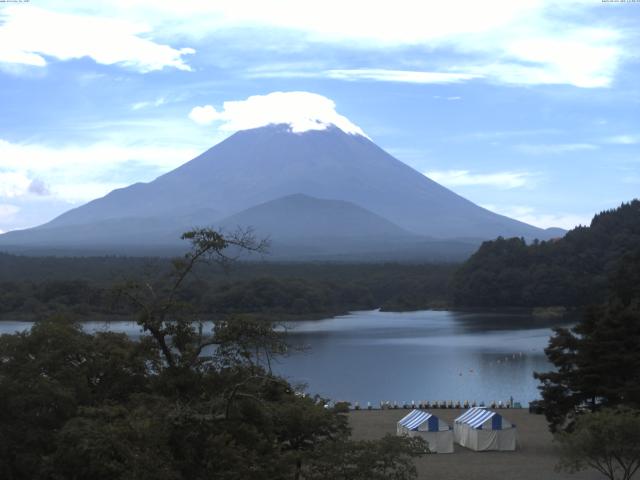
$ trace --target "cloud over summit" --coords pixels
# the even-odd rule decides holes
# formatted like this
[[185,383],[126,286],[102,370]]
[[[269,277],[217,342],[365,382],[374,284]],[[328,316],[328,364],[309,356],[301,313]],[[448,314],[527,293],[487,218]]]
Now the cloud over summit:
[[209,125],[220,121],[219,129],[225,131],[235,131],[244,130],[266,126],[272,124],[289,124],[292,132],[297,133],[313,130],[324,130],[331,125],[338,127],[346,133],[366,136],[363,130],[344,116],[337,113],[334,101],[321,95],[309,92],[299,91],[292,92],[273,92],[266,95],[258,95],[250,96],[246,100],[224,101],[221,111],[210,105],[196,106],[190,111],[189,118],[200,125]]

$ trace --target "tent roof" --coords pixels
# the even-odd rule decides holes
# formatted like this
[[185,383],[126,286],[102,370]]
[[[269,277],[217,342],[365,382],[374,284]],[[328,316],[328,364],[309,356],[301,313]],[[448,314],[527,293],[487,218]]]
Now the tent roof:
[[398,423],[403,426],[410,430],[414,430],[416,429],[430,418],[435,416],[429,412],[418,410],[412,410],[409,414],[402,418]]
[[485,407],[472,407],[465,412],[454,420],[454,422],[459,423],[466,423],[466,419],[472,416],[478,412],[481,411],[486,411]]
[[454,420],[457,423],[464,423],[468,425],[472,428],[478,428],[488,420],[497,415],[500,416],[497,412],[491,411],[481,407],[475,407],[470,409],[466,412]]

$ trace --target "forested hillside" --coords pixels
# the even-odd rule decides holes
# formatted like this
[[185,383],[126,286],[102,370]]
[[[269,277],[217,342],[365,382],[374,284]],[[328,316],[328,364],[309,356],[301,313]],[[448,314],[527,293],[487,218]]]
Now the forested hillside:
[[608,278],[623,264],[625,255],[640,251],[640,201],[634,200],[616,209],[602,212],[594,217],[589,227],[577,227],[560,239],[534,243],[529,245],[522,239],[515,238],[507,239],[501,238],[483,243],[480,248],[454,275],[452,294],[455,304],[459,306],[502,307],[540,307],[561,305],[568,307],[578,307],[602,302],[608,297]]

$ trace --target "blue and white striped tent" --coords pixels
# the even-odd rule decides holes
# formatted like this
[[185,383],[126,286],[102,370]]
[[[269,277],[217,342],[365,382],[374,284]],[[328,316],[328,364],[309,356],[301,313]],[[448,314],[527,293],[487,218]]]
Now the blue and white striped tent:
[[516,431],[515,426],[502,417],[499,413],[480,407],[475,407],[468,410],[454,420],[454,433],[455,441],[462,446],[478,451],[493,450],[515,450],[516,446]]
[[397,423],[397,434],[401,436],[422,437],[429,445],[429,449],[435,453],[453,453],[453,432],[450,426],[428,411],[414,409]]

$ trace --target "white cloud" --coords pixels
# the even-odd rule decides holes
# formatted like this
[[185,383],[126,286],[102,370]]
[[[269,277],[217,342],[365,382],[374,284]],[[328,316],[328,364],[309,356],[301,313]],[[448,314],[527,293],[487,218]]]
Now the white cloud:
[[460,70],[474,74],[498,83],[517,85],[552,85],[567,84],[579,87],[586,88],[609,87],[613,79],[613,72],[606,74],[590,77],[582,72],[564,72],[558,69],[556,65],[548,64],[542,64],[533,66],[520,64],[515,62],[497,62],[480,65],[461,66]]
[[11,198],[22,196],[28,193],[31,182],[30,178],[22,171],[4,171],[0,173],[0,197]]
[[565,84],[583,88],[595,88],[610,87],[623,54],[616,42],[618,36],[612,31],[595,32],[596,38],[601,37],[600,43],[590,45],[586,28],[573,35],[584,40],[539,37],[516,40],[512,43],[504,41],[504,45],[494,43],[491,52],[479,46],[492,43],[477,38],[478,46],[461,40],[451,43],[439,41],[438,47],[451,49],[455,52],[472,54],[481,59],[481,64],[472,60],[453,63],[444,69],[427,71],[372,68],[346,69],[297,69],[291,67],[281,70],[277,65],[270,69],[264,67],[249,73],[251,78],[327,78],[349,81],[375,81],[423,84],[437,84],[458,83],[478,79],[510,85],[556,85]]
[[266,95],[249,96],[246,100],[230,101],[223,102],[223,109],[219,111],[210,105],[198,106],[193,108],[189,114],[189,118],[202,125],[208,125],[217,122],[222,122],[219,128],[224,131],[235,131],[256,128],[272,124],[289,124],[293,132],[298,133],[310,130],[324,130],[330,125],[334,125],[347,133],[366,136],[360,128],[345,117],[337,113],[333,101],[321,95],[308,92],[299,91],[295,92],[273,92]]
[[[469,80],[480,77],[480,75],[465,73],[458,73],[427,71],[394,70],[378,69],[335,69],[323,72],[319,75],[330,78],[350,81],[365,80],[370,80],[388,82],[398,82],[422,84],[437,84],[456,83]],[[453,99],[458,99],[461,97],[457,97]]]
[[0,198],[14,198],[28,196],[45,196],[50,193],[47,185],[40,179],[22,170],[8,170],[4,168],[5,164],[4,161],[2,165],[3,170],[0,170]]
[[0,140],[0,157],[2,161],[0,175],[0,198],[13,198],[48,195],[54,200],[62,200],[74,203],[91,200],[112,190],[132,182],[116,182],[104,180],[125,167],[143,166],[150,172],[165,171],[179,166],[197,155],[199,151],[192,148],[171,148],[160,146],[127,146],[104,143],[99,143],[83,146],[52,147],[34,144],[17,144]]
[[[295,38],[296,48],[301,49],[310,43],[331,44],[339,48],[385,50],[392,48],[415,47],[445,53],[446,60],[434,72],[454,72],[508,84],[567,84],[585,88],[607,87],[611,85],[620,63],[634,47],[622,41],[627,35],[613,21],[601,22],[603,6],[588,0],[567,0],[560,3],[553,0],[471,0],[452,2],[428,2],[413,0],[397,0],[393,2],[373,2],[365,0],[326,0],[322,2],[302,2],[298,0],[276,0],[265,2],[250,0],[235,0],[160,2],[153,0],[96,0],[84,3],[42,0],[60,11],[74,12],[78,10],[95,16],[124,18],[136,25],[141,23],[153,26],[153,31],[162,33],[167,38],[188,38],[198,42],[220,35],[252,42],[252,48],[269,43],[280,34],[287,39]],[[12,50],[13,55],[24,55],[23,62],[42,62],[32,49]],[[402,75],[391,81],[415,81],[414,76]],[[173,50],[172,61],[181,62],[180,51]],[[318,75],[319,70],[299,72],[295,75]],[[296,74],[290,71],[272,72],[272,76]],[[130,36],[137,36],[139,32],[135,29]]]
[[[283,29],[306,32],[312,39],[319,41],[369,41],[384,45],[413,44],[468,33],[480,33],[502,28],[516,21],[529,19],[548,2],[541,0],[487,0],[481,3],[472,0],[456,2],[421,2],[414,0],[397,0],[392,3],[361,0],[326,0],[322,2],[302,2],[295,0],[275,0],[268,2],[257,2],[253,0],[217,0],[213,2],[204,2],[200,0],[184,0],[180,2],[159,2],[151,0],[96,0],[81,7],[86,11],[100,12],[107,11],[149,21],[166,28],[171,34],[178,33],[200,39],[213,30],[238,28],[262,28]],[[55,2],[56,8],[67,8],[63,2]]]
[[520,152],[532,155],[540,155],[559,154],[580,151],[587,151],[599,148],[597,145],[585,143],[571,143],[567,144],[522,144],[515,147]]
[[[343,69],[324,69],[320,68],[308,69],[296,69],[294,65],[274,65],[265,67],[253,68],[246,75],[250,78],[325,78],[348,81],[371,81],[418,84],[443,84],[458,83],[482,77],[484,75],[464,72],[459,72],[404,70],[398,70],[375,68]],[[458,99],[461,97],[448,97],[448,99]]]
[[117,64],[143,72],[158,70],[168,67],[184,70],[191,70],[182,57],[196,52],[190,48],[175,49],[167,45],[159,44],[145,37],[150,34],[152,28],[143,23],[137,23],[124,19],[55,12],[29,5],[8,6],[0,12],[0,63],[11,63],[42,67],[47,64],[47,57],[65,60],[89,57],[98,63],[108,65]]
[[3,228],[0,228],[0,234],[4,233],[6,228],[8,227],[8,231],[12,229],[13,223],[16,219],[16,214],[20,212],[21,209],[17,205],[0,203],[0,223]]
[[163,97],[158,97],[158,98],[152,101],[147,101],[137,102],[133,104],[132,103],[131,109],[135,111],[151,107],[158,107],[163,105],[166,103],[166,99]]
[[614,144],[625,145],[634,145],[640,143],[640,135],[623,134],[609,137],[605,139],[605,142]]
[[211,125],[214,121],[219,120],[220,114],[213,106],[209,105],[205,105],[203,106],[197,106],[192,109],[188,116],[192,120],[197,123],[201,125]]
[[0,204],[0,220],[4,220],[3,221],[11,219],[20,211],[20,207],[10,204]]
[[[488,78],[501,83],[523,85],[548,84],[566,84],[584,88],[592,88],[607,87],[611,85],[623,53],[619,43],[620,34],[614,30],[603,28],[567,27],[565,23],[563,30],[534,30],[526,28],[520,32],[510,32],[511,38],[497,41],[498,55],[491,55],[489,61],[461,66],[459,70]],[[541,26],[548,23],[547,28],[554,24],[541,20]]]
[[557,227],[569,230],[579,225],[589,225],[593,215],[587,215],[571,213],[542,213],[531,207],[525,206],[510,206],[504,207],[493,205],[483,204],[482,207],[495,212],[521,221],[541,228],[546,228]]
[[502,189],[512,189],[526,186],[530,184],[533,176],[533,174],[525,172],[498,172],[482,174],[472,173],[467,170],[448,170],[444,171],[430,171],[423,173],[429,178],[448,187],[471,186],[489,186]]

